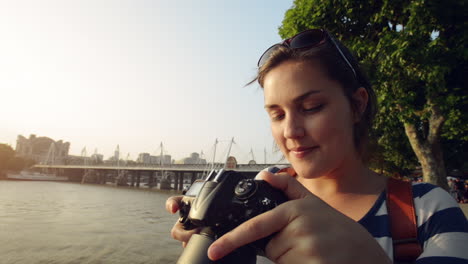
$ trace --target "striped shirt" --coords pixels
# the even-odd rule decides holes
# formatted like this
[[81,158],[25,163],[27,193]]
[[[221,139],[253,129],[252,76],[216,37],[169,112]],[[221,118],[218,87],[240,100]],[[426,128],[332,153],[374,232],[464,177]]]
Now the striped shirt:
[[[455,200],[443,189],[427,183],[413,183],[413,196],[417,218],[418,232],[418,240],[424,251],[415,262],[417,264],[434,264],[439,263],[462,264],[468,264],[468,224],[467,219]],[[386,204],[386,193],[384,190],[373,206],[365,216],[358,222],[368,230],[393,261],[393,247]],[[257,257],[257,264],[266,264],[272,262],[263,257]]]
[[[427,183],[413,183],[413,196],[417,218],[418,234],[418,240],[423,249],[423,253],[419,257],[415,263],[420,264],[445,263],[451,263],[455,264],[460,263],[468,264],[468,224],[467,219],[455,200],[443,189]],[[364,217],[358,222],[364,226],[374,237],[386,252],[391,259],[393,259],[393,248],[389,225],[389,219],[386,204],[386,193],[384,191],[377,200],[374,205]]]

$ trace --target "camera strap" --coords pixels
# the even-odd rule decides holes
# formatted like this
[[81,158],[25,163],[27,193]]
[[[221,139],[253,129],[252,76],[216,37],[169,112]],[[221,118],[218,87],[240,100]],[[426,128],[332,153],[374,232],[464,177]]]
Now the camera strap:
[[387,205],[387,209],[390,221],[390,227],[393,243],[394,262],[410,262],[415,261],[422,252],[422,248],[417,239],[417,226],[411,182],[407,182],[399,180],[393,178],[389,178],[387,184],[387,197],[386,201]]

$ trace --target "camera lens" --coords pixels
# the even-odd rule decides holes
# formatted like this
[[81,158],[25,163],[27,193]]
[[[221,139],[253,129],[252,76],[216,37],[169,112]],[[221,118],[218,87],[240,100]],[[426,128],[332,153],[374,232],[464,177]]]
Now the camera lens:
[[237,198],[242,199],[246,199],[250,197],[256,192],[257,188],[257,183],[252,179],[245,179],[247,180],[243,180],[239,181],[239,182],[235,188],[235,194]]
[[214,242],[214,238],[205,234],[193,234],[188,243],[182,253],[177,262],[177,264],[203,264],[214,263],[207,257],[207,252],[210,245]]

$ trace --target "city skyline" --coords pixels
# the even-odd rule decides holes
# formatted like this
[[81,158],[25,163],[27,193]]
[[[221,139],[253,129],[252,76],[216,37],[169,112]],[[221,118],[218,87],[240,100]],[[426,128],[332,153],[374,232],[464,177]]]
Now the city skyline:
[[[85,1],[67,2],[57,0],[31,1],[0,2],[0,70],[4,73],[0,77],[0,88],[6,99],[0,106],[0,142],[15,146],[17,136],[34,134],[70,142],[70,154],[79,156],[84,147],[91,154],[95,149],[106,157],[111,156],[118,144],[122,152],[135,159],[139,153],[155,154],[161,141],[175,160],[187,157],[193,152],[209,154],[217,138],[219,142],[217,157],[222,158],[229,141],[234,138],[237,144],[232,150],[239,156],[248,156],[251,150],[257,160],[262,160],[266,149],[269,164],[280,160],[274,152],[267,116],[263,108],[263,95],[258,85],[244,86],[255,77],[257,59],[265,49],[280,40],[277,29],[281,24],[286,10],[291,7],[293,1],[249,1],[223,2],[208,0],[194,2],[138,1]],[[243,163],[249,158],[240,157]]]
[[[251,149],[249,153],[232,152],[235,142],[233,137],[230,141],[225,151],[220,150],[217,146],[220,142],[216,140],[211,153],[207,153],[202,150],[200,152],[194,151],[190,152],[187,156],[181,157],[174,157],[164,149],[162,141],[158,150],[152,153],[144,152],[137,153],[136,157],[131,157],[129,153],[125,153],[120,150],[120,145],[117,145],[112,155],[106,157],[96,149],[91,152],[84,147],[79,155],[68,153],[71,143],[60,139],[56,140],[46,136],[40,135],[30,134],[29,137],[18,135],[16,144],[10,146],[16,151],[17,155],[23,156],[29,158],[36,156],[35,160],[41,163],[50,158],[50,148],[54,148],[53,155],[55,160],[57,157],[64,158],[67,156],[82,157],[87,157],[100,156],[100,160],[113,160],[134,161],[144,163],[149,163],[154,164],[160,162],[140,161],[143,159],[147,160],[151,159],[164,157],[164,164],[178,163],[189,164],[193,164],[193,162],[186,163],[185,161],[193,159],[202,160],[206,163],[222,163],[232,156],[241,164],[247,164],[253,161],[258,164],[270,164],[273,159],[275,161],[271,163],[280,163],[284,162],[281,156],[271,155],[268,160],[265,148],[263,157],[256,157]],[[63,164],[63,161],[58,162]]]

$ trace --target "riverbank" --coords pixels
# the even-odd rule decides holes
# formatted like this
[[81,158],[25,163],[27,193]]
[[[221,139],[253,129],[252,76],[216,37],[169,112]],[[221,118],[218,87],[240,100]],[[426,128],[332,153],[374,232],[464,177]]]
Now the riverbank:
[[22,181],[62,181],[60,182],[68,181],[68,177],[67,177],[52,175],[37,173],[29,173],[21,172],[17,174],[8,174],[4,177],[2,178],[3,180]]
[[[4,175],[0,176],[0,180],[10,181],[14,181],[51,182],[60,182],[74,184],[80,184],[80,182],[70,181],[68,177],[62,176],[58,176],[49,174],[45,174],[34,172],[21,172],[19,173],[7,173]],[[117,188],[137,190],[166,193],[173,195],[178,195],[182,194],[182,191],[175,190],[173,182],[171,185],[171,189],[161,189],[159,183],[155,186],[151,187],[147,184],[143,183],[138,187],[129,185],[118,185],[113,182],[107,182],[102,184],[94,183],[83,183],[87,185],[105,186],[106,187]],[[184,184],[185,189],[189,187],[189,184]]]

